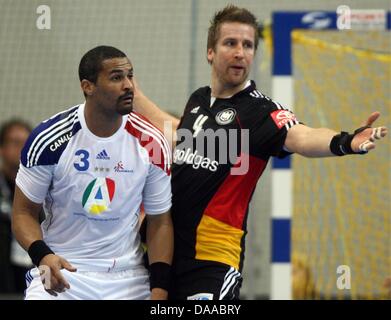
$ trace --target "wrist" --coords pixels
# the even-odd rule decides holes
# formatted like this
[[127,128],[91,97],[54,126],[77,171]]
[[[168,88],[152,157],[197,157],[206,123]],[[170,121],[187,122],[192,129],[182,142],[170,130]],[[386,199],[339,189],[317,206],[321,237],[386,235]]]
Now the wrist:
[[334,136],[333,137],[330,143],[330,150],[334,155],[339,156],[343,156],[345,155],[354,153],[352,149],[351,148],[351,142],[353,139],[353,135],[352,135],[347,132],[341,132],[341,133]]
[[157,288],[159,288],[168,291],[170,285],[171,271],[171,265],[167,263],[163,262],[154,262],[149,266],[150,276],[150,288],[151,290]]
[[35,240],[30,246],[28,250],[28,253],[34,265],[39,266],[41,261],[46,255],[50,254],[54,254],[54,253],[47,245],[43,240]]
[[343,131],[339,134],[336,135],[331,139],[330,144],[330,150],[334,155],[339,156],[343,156],[349,154],[364,154],[367,152],[355,152],[352,148],[351,144],[354,137],[361,132],[370,127],[366,126],[365,126],[355,130],[353,134],[349,134],[348,132],[343,132]]

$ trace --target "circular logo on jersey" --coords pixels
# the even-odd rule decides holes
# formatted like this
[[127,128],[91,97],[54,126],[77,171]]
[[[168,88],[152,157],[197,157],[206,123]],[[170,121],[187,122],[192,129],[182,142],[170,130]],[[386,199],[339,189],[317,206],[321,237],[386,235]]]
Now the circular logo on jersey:
[[234,120],[236,115],[236,111],[234,109],[230,108],[229,108],[222,111],[218,112],[215,118],[216,122],[220,125],[225,125],[230,124]]
[[106,211],[113,198],[115,191],[115,183],[113,179],[99,177],[90,182],[84,192],[82,200],[82,204],[85,211],[91,214],[98,215]]

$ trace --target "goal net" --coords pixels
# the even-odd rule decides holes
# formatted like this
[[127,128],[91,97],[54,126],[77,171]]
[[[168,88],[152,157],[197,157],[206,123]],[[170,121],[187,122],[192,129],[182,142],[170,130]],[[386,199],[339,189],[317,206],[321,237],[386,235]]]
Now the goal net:
[[[297,155],[293,157],[293,185],[294,189],[292,231],[293,297],[304,299],[389,299],[390,290],[385,287],[385,279],[391,276],[391,242],[390,141],[389,137],[379,142],[375,150],[364,156],[347,156],[339,158],[307,159]],[[294,110],[296,115],[311,127],[325,127],[352,132],[364,122],[373,111],[381,111],[381,116],[375,124],[390,127],[391,95],[391,42],[390,31],[294,31],[292,35],[294,84]]]

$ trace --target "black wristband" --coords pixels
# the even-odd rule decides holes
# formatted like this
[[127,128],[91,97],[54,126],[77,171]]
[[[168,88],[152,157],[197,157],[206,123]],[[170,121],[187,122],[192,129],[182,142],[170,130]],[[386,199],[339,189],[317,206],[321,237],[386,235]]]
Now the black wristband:
[[367,152],[354,152],[351,147],[351,143],[355,135],[356,135],[366,129],[370,127],[369,126],[365,126],[355,130],[353,134],[349,134],[348,132],[342,132],[339,134],[334,136],[331,141],[330,144],[330,151],[334,154],[338,156],[343,156],[349,154],[363,154]]
[[54,253],[46,244],[43,240],[35,240],[30,246],[28,250],[28,253],[34,265],[38,267],[43,257],[49,254],[54,254]]
[[351,145],[350,145],[353,138],[353,135],[350,134],[346,132],[342,132],[339,134],[334,136],[331,141],[330,144],[330,151],[334,154],[338,156],[344,156],[344,155],[353,153],[353,150],[351,149]]
[[149,267],[150,275],[150,289],[156,288],[160,288],[168,291],[170,283],[171,273],[171,267],[172,266],[167,263],[161,262],[154,262],[156,263],[152,263]]

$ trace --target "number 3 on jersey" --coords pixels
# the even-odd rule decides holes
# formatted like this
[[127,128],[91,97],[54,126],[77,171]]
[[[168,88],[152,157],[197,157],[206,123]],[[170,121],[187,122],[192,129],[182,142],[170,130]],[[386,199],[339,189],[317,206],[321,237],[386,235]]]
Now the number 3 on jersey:
[[88,170],[89,166],[88,157],[89,159],[89,152],[85,150],[81,149],[80,149],[75,152],[75,156],[79,156],[78,160],[80,161],[74,163],[74,167],[79,171],[84,171]]
[[201,130],[203,125],[206,121],[208,117],[208,116],[203,115],[199,115],[193,125],[193,131],[194,129],[193,137],[196,137]]

